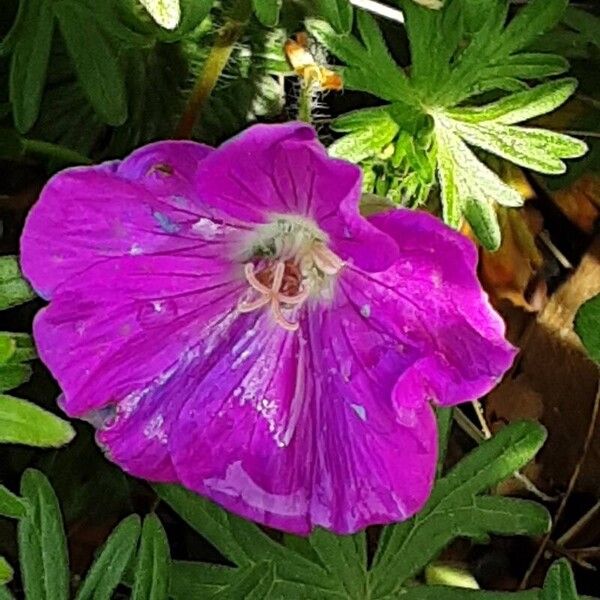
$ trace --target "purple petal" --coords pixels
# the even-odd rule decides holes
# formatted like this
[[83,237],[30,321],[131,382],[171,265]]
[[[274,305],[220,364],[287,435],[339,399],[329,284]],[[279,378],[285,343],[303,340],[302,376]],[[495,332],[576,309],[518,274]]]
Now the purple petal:
[[[24,273],[41,296],[49,298],[56,287],[69,278],[108,258],[119,256],[150,254],[157,252],[174,254],[198,252],[202,245],[214,245],[221,231],[204,217],[204,211],[196,197],[186,197],[191,191],[191,179],[195,170],[193,164],[208,154],[205,146],[189,143],[158,143],[138,150],[120,164],[68,169],[51,179],[28,216],[21,241],[21,262]],[[157,160],[173,169],[169,176],[153,167]],[[206,222],[208,227],[198,227]]]
[[260,224],[266,222],[275,214],[301,215],[313,219],[330,238],[330,248],[343,259],[351,261],[362,269],[377,270],[389,266],[398,256],[397,247],[393,240],[369,223],[358,213],[361,185],[361,173],[359,168],[347,162],[327,157],[324,148],[317,142],[314,128],[300,123],[290,123],[283,125],[255,125],[225,144],[203,161],[198,171],[197,185],[200,196],[215,209],[241,221]]
[[431,487],[436,459],[436,425],[430,407],[424,404],[407,426],[398,420],[391,396],[398,369],[402,368],[404,358],[393,348],[388,348],[387,336],[374,331],[348,304],[332,312],[317,308],[303,323],[303,335],[276,330],[266,314],[251,329],[231,331],[233,348],[222,352],[209,372],[195,366],[196,391],[189,390],[187,403],[179,410],[169,443],[177,474],[184,485],[212,499],[236,513],[261,523],[303,535],[319,525],[340,533],[351,533],[374,523],[386,523],[410,517],[425,503]]
[[64,393],[63,407],[71,416],[82,416],[92,410],[115,404],[130,394],[142,388],[176,363],[202,332],[202,327],[209,325],[222,314],[233,308],[244,289],[240,282],[241,274],[232,271],[232,266],[223,260],[186,257],[153,256],[117,258],[97,264],[58,288],[50,305],[37,314],[34,324],[34,334],[40,356],[59,383]]
[[370,317],[380,327],[394,334],[400,343],[412,350],[418,356],[413,365],[402,374],[396,386],[396,402],[403,407],[417,406],[427,399],[446,406],[481,397],[493,388],[512,363],[516,350],[504,339],[504,322],[491,306],[476,276],[477,253],[472,243],[465,237],[442,224],[438,219],[421,212],[398,210],[374,216],[371,221],[397,241],[402,259],[382,274],[350,273],[343,281],[351,280],[351,296],[357,306],[369,311]]

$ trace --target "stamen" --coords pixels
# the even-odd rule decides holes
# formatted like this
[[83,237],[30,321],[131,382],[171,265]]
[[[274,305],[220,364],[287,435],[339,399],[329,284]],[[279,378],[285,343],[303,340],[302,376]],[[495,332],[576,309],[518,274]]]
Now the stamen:
[[256,290],[261,295],[253,301],[241,301],[238,305],[238,310],[242,313],[248,313],[261,308],[269,303],[273,314],[275,322],[287,331],[293,332],[298,329],[299,324],[288,321],[283,314],[282,310],[281,303],[286,304],[291,306],[300,304],[308,298],[310,291],[306,288],[296,295],[288,296],[279,292],[282,286],[286,268],[285,263],[280,261],[275,266],[273,273],[273,280],[270,288],[262,284],[255,275],[253,263],[247,263],[244,268],[246,278],[252,289]]
[[262,294],[270,294],[270,289],[266,286],[259,282],[254,272],[254,265],[251,263],[247,263],[244,269],[246,278],[251,287],[257,291]]
[[321,242],[314,242],[312,249],[312,257],[317,267],[324,273],[328,275],[334,275],[338,273],[344,265],[344,262],[324,244]]

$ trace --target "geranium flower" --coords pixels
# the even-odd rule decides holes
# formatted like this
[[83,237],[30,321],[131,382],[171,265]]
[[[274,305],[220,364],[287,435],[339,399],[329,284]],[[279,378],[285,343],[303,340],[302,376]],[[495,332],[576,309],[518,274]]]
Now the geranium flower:
[[161,142],[141,148],[121,162],[65,170],[50,180],[27,220],[22,240],[22,269],[37,291],[51,303],[36,316],[34,332],[40,355],[62,387],[61,407],[71,416],[88,419],[97,426],[97,438],[109,458],[131,474],[152,481],[180,483],[246,518],[302,535],[319,525],[339,533],[351,533],[370,524],[404,520],[419,511],[429,495],[436,465],[436,427],[432,405],[448,406],[481,396],[491,389],[509,366],[515,351],[503,338],[503,322],[491,308],[476,278],[476,253],[472,243],[427,214],[398,209],[366,219],[357,212],[362,179],[357,166],[329,158],[309,125],[256,125],[215,150],[190,142]]

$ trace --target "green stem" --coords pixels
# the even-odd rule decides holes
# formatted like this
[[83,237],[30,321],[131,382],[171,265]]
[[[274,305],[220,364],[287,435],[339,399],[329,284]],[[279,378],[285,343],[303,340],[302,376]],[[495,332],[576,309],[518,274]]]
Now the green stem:
[[300,91],[298,110],[298,120],[308,123],[312,123],[312,110],[313,88],[312,82],[310,81],[302,81]]
[[68,148],[49,142],[37,140],[23,139],[22,142],[24,153],[27,154],[39,155],[44,157],[56,159],[63,163],[78,165],[88,165],[93,164],[92,160],[86,156]]
[[217,82],[229,60],[235,44],[242,34],[252,11],[250,0],[238,0],[234,5],[226,22],[220,30],[200,73],[189,98],[185,109],[176,128],[175,138],[186,139],[191,138],[201,110],[213,91]]

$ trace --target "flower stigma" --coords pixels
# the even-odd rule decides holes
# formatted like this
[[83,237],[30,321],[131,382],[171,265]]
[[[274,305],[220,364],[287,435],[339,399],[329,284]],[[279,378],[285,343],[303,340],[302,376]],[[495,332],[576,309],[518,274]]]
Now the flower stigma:
[[244,314],[269,306],[276,324],[293,333],[299,326],[298,322],[290,321],[284,314],[283,310],[302,306],[311,296],[325,299],[331,296],[335,277],[345,264],[327,245],[327,236],[311,221],[301,216],[277,216],[269,223],[259,226],[253,233],[243,257],[245,278],[248,284],[251,297],[242,299],[238,305],[238,310]]

